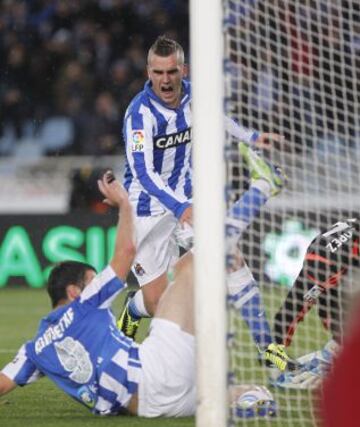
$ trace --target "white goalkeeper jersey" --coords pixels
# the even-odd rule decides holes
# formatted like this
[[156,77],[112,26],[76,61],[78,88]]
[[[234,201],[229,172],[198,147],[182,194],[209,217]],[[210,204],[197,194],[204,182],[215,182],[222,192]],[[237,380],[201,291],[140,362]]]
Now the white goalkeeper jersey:
[[41,321],[36,337],[22,346],[13,361],[1,371],[19,386],[30,384],[45,374],[66,393],[89,408],[93,412],[99,414],[119,414],[127,406],[133,393],[137,392],[141,368],[138,351],[138,345],[131,339],[124,336],[116,327],[114,317],[109,309],[116,295],[124,288],[124,284],[118,279],[110,266],[97,275],[76,300],[53,311]]
[[[191,126],[191,83],[183,79],[182,86],[182,98],[178,108],[170,108],[153,92],[150,81],[146,82],[144,90],[137,95],[130,104],[125,115],[123,131],[126,148],[126,163],[124,179],[124,185],[128,192],[130,200],[138,216],[147,216],[158,215],[167,210],[171,211],[179,219],[184,211],[190,204],[192,196],[192,162],[191,147],[192,143]],[[230,119],[225,118],[225,129],[238,139],[249,143],[257,139],[258,133],[241,127]]]

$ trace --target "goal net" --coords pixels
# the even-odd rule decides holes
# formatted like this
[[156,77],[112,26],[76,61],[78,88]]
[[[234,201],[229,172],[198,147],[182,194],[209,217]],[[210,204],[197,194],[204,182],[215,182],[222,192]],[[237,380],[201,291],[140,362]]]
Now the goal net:
[[[287,184],[281,192],[266,203],[261,212],[242,235],[241,249],[254,277],[259,284],[267,318],[274,334],[275,328],[275,316],[300,272],[306,251],[313,238],[336,222],[359,216],[360,206],[360,129],[359,112],[360,28],[360,7],[358,1],[323,0],[223,0],[224,59],[224,103],[225,114],[250,129],[284,135],[284,141],[274,142],[270,150],[262,150],[260,157],[281,167],[288,177]],[[259,363],[259,353],[247,324],[239,314],[239,310],[231,308],[229,321],[228,346],[230,354],[229,371],[229,382],[264,385],[274,394],[277,416],[266,419],[239,418],[234,408],[230,412],[230,425],[315,426],[314,396],[319,396],[313,389],[317,378],[321,378],[323,365],[306,381],[300,378],[280,378],[278,371],[265,368],[263,363]],[[338,284],[338,293],[327,293],[326,308],[317,301],[296,328],[291,343],[286,350],[290,357],[295,359],[324,348],[335,335],[328,323],[338,321],[341,330],[348,308],[346,304],[349,295],[356,291],[357,271],[351,268]],[[227,133],[225,154],[227,170],[227,201],[229,207],[246,191],[249,178],[248,168],[238,150],[238,141]],[[303,307],[297,306],[289,314],[294,324]],[[336,246],[346,244],[346,238],[332,242]],[[326,354],[326,350],[316,354],[320,358]],[[319,271],[312,271],[313,276],[321,275]],[[315,263],[315,269],[321,267],[320,263]]]

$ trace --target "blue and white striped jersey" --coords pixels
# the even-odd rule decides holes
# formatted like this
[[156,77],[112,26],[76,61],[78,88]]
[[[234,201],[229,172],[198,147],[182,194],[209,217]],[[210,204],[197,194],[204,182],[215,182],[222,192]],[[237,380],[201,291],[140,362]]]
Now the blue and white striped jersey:
[[[144,89],[132,100],[125,114],[123,133],[126,146],[126,164],[124,180],[124,185],[128,192],[131,203],[135,206],[135,211],[138,216],[149,216],[161,214],[168,208],[178,219],[191,202],[192,192],[191,126],[192,122],[190,106],[191,100],[191,83],[183,79],[182,86],[182,99],[178,108],[170,108],[153,92],[150,81],[146,82]],[[225,117],[225,129],[236,138],[249,143],[254,142],[260,134],[240,126],[229,118]]]
[[23,345],[12,362],[1,371],[20,386],[32,383],[44,374],[53,381],[66,393],[98,414],[117,414],[127,406],[132,395],[137,391],[141,367],[138,351],[138,345],[118,331],[115,325],[114,317],[109,308],[116,295],[124,288],[123,282],[116,277],[110,266],[96,276],[76,300],[53,311],[41,321],[35,338]]
[[183,94],[179,108],[168,108],[153,92],[150,82],[146,83],[143,91],[136,96],[131,103],[125,115],[124,126],[124,138],[126,146],[126,155],[127,159],[124,184],[129,193],[130,202],[136,207],[135,213],[139,216],[149,216],[161,214],[168,208],[178,219],[191,202],[192,190],[191,151],[191,114],[190,107],[191,95],[189,82],[183,80]]

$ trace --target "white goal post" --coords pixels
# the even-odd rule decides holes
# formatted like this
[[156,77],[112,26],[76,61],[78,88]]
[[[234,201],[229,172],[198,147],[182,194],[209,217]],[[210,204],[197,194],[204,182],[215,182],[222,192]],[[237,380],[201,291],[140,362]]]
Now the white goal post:
[[[340,345],[351,295],[360,289],[359,270],[349,267],[346,275],[341,277],[335,291],[328,292],[317,306],[303,313],[306,298],[294,296],[303,282],[306,289],[324,276],[324,266],[317,265],[311,276],[306,274],[303,263],[308,246],[315,236],[328,230],[333,223],[360,216],[360,4],[358,0],[191,0],[190,16],[191,30],[191,76],[193,92],[195,276],[198,405],[196,427],[223,427],[227,424],[311,427],[317,423],[313,396],[309,384],[295,376],[281,376],[276,367],[272,372],[265,366],[263,358],[269,341],[276,346],[284,345],[287,353],[294,359],[313,361],[309,355],[324,355],[334,340]],[[251,219],[241,238],[241,248],[253,277],[240,285],[249,299],[242,299],[236,309],[226,307],[224,228],[226,206],[245,194],[251,173],[246,164],[246,156],[239,156],[238,141],[224,132],[223,113],[248,128],[263,133],[274,133],[284,136],[283,140],[275,142],[270,150],[262,150],[258,155],[264,160],[280,166],[287,176],[287,183],[279,194],[266,201]],[[276,416],[266,420],[267,415],[255,414],[259,420],[235,418],[246,416],[240,411],[229,410],[227,399],[227,380],[240,384],[254,384],[269,387],[276,403]],[[266,313],[269,326],[265,347],[256,346],[260,341],[257,334],[262,313]],[[325,374],[310,363],[308,375],[320,384]],[[251,292],[257,292],[258,298],[256,310],[244,306],[251,297]],[[303,268],[303,274],[298,281],[297,276]]]
[[222,13],[221,0],[192,0],[190,12],[191,30],[191,75],[193,95],[192,114],[193,118],[194,162],[194,218],[195,240],[195,320],[196,324],[198,401],[196,423],[197,427],[225,427],[227,415],[226,392],[227,359],[226,350],[226,308],[225,285],[224,228],[224,219],[225,205],[224,200],[225,172],[223,143],[224,139],[222,102],[223,96],[222,50],[223,46],[221,17]]

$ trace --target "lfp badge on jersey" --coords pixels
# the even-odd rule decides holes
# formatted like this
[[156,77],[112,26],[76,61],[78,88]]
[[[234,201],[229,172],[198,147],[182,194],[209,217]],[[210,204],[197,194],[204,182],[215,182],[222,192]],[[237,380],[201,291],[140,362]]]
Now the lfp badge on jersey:
[[136,130],[132,131],[132,151],[138,152],[142,152],[144,148],[144,142],[145,138],[144,131],[142,130]]

